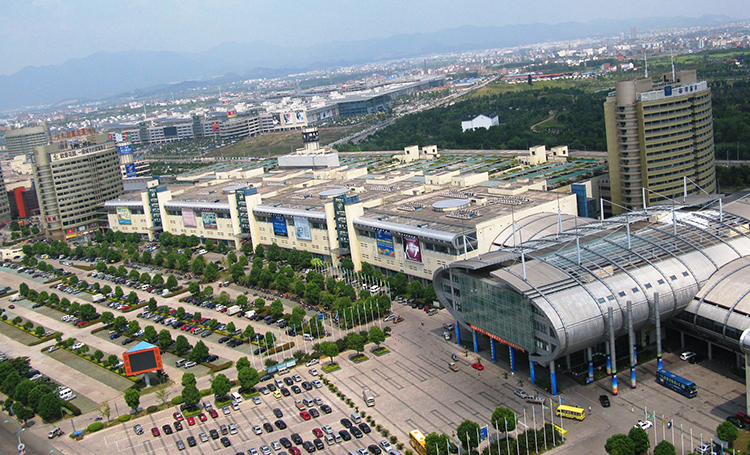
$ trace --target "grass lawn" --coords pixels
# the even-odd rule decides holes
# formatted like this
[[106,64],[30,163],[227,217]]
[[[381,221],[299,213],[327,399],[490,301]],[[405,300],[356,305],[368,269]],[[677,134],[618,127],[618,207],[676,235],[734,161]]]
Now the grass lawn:
[[[233,144],[210,152],[208,156],[239,157],[263,157],[274,156],[288,153],[303,146],[301,131],[296,130],[294,131],[288,131],[269,133],[264,134],[260,136],[244,139]],[[337,140],[363,127],[358,125],[351,126],[329,127],[324,127],[320,128],[320,140],[321,144],[327,144]]]

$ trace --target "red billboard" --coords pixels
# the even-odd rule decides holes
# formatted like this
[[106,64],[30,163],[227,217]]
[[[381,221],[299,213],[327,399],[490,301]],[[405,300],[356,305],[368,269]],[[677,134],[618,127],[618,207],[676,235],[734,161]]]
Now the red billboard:
[[131,376],[144,373],[161,370],[163,367],[159,348],[146,342],[141,342],[123,354],[123,359],[126,375]]

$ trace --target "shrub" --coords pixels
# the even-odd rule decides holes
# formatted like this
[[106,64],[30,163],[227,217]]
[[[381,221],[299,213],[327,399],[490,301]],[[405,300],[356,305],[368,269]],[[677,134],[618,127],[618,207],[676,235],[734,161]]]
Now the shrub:
[[91,433],[97,432],[103,428],[103,423],[101,422],[94,422],[87,427],[87,430]]
[[398,439],[395,435],[391,435],[390,438],[390,443],[393,445],[397,444]]
[[154,405],[150,406],[149,405],[146,409],[147,413],[150,414],[156,412],[158,409],[158,407]]
[[184,398],[183,400],[182,396],[174,396],[176,397],[172,398],[171,403],[174,405],[180,405],[184,403]]
[[378,431],[378,432],[382,431],[383,428],[382,425],[378,424],[377,426],[376,424],[376,431]]
[[399,441],[396,445],[396,446],[399,451],[402,450],[403,450],[404,444],[400,442]]
[[387,438],[388,437],[390,433],[389,430],[384,428],[381,432],[382,436]]
[[131,415],[127,414],[126,415],[122,415],[117,418],[118,421],[122,423],[127,422],[131,419]]
[[210,395],[212,393],[211,389],[203,389],[199,391],[202,398],[203,397]]

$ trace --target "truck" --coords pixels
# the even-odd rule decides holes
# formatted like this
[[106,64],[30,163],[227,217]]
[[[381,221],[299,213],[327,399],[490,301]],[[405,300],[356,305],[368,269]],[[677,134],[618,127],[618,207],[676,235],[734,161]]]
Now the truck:
[[246,312],[244,316],[249,319],[250,319],[256,314],[255,310],[250,310]]
[[92,299],[94,303],[98,303],[106,300],[106,298],[104,295],[100,294],[96,294],[92,296]]
[[226,315],[232,316],[241,311],[241,307],[237,305],[235,305],[233,306],[228,308],[226,312],[228,314]]

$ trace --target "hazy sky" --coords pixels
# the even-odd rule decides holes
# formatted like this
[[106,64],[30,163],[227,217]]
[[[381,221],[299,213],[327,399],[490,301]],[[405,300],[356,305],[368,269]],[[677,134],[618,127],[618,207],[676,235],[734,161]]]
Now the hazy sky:
[[148,50],[200,51],[228,41],[244,42],[262,40],[286,46],[390,36],[398,33],[430,32],[462,25],[503,25],[516,23],[580,21],[602,18],[631,18],[655,16],[700,16],[706,14],[723,14],[740,19],[750,17],[750,2],[746,0],[586,0],[470,0],[286,0],[3,0],[0,18],[0,74],[11,74],[26,66],[58,64],[71,58],[82,57],[101,51]]

